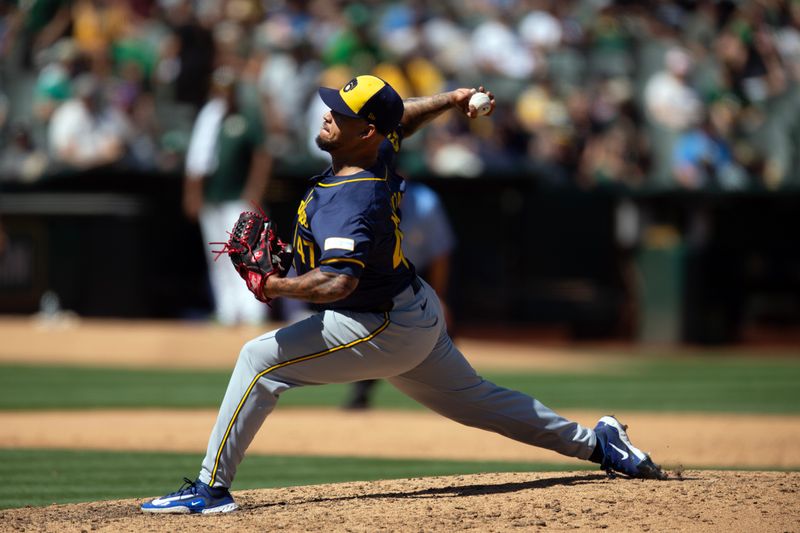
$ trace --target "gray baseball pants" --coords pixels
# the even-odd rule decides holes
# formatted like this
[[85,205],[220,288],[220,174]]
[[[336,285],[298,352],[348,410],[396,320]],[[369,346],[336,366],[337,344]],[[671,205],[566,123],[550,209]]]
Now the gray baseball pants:
[[294,387],[384,378],[401,391],[434,411],[462,424],[495,432],[521,442],[553,450],[564,455],[588,460],[597,441],[593,430],[563,418],[532,397],[494,384],[480,377],[455,346],[447,333],[441,307],[435,291],[423,281],[417,293],[410,286],[395,297],[393,310],[386,313],[325,311],[247,342],[243,347],[226,391],[199,476],[200,480],[213,486],[229,487],[250,443],[282,393]]

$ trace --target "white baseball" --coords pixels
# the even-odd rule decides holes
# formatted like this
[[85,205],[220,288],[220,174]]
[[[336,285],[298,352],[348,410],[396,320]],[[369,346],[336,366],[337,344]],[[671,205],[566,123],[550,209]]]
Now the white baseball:
[[491,111],[491,104],[489,96],[485,93],[481,92],[477,92],[473,94],[469,101],[469,105],[473,107],[477,110],[477,115],[480,116],[485,115]]

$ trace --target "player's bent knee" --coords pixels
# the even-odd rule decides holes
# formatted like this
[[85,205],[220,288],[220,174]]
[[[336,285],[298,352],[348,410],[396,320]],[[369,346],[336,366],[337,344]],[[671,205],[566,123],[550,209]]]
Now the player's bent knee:
[[277,357],[273,350],[270,350],[271,344],[262,340],[254,339],[244,344],[240,350],[239,359],[240,364],[245,364],[254,370],[262,370],[268,368],[277,362]]

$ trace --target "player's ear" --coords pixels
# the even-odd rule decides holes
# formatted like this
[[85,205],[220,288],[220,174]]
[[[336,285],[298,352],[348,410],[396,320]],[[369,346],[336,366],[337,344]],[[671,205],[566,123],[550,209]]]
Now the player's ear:
[[360,135],[361,137],[365,139],[370,137],[374,135],[377,131],[375,125],[370,123],[367,123],[365,127],[361,130]]

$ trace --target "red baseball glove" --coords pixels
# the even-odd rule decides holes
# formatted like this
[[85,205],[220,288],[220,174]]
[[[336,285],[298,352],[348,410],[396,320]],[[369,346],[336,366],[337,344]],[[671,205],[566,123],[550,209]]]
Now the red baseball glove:
[[275,275],[282,277],[286,275],[292,263],[293,253],[292,246],[280,240],[275,233],[274,223],[269,220],[263,212],[259,213],[248,211],[241,213],[226,243],[210,243],[223,245],[222,249],[213,251],[217,254],[216,260],[223,254],[227,253],[240,276],[244,279],[248,288],[260,302],[270,303],[271,299],[263,295],[264,286],[270,276]]

